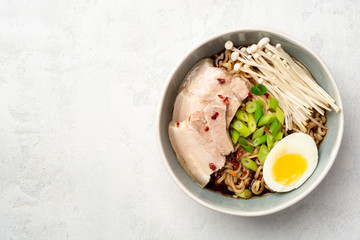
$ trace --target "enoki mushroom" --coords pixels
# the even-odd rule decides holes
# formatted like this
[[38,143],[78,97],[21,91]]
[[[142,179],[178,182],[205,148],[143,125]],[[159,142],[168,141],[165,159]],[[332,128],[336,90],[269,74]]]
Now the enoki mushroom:
[[279,101],[279,105],[284,112],[286,130],[291,130],[297,126],[302,132],[306,132],[308,128],[306,126],[312,122],[323,129],[327,129],[318,121],[312,117],[313,113],[317,111],[321,115],[325,115],[325,110],[330,111],[332,107],[337,113],[341,109],[335,104],[335,100],[328,95],[316,82],[307,69],[297,61],[291,58],[282,48],[280,44],[276,44],[276,46],[271,46],[269,38],[265,37],[256,44],[239,49],[234,47],[231,41],[225,42],[225,58],[222,66],[227,68],[231,73],[244,72],[245,80],[250,78],[256,81],[251,84],[261,83],[266,86],[269,92]]

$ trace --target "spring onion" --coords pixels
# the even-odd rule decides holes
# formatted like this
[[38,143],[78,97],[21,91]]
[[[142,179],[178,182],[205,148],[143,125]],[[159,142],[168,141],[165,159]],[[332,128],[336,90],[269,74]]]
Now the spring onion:
[[247,104],[246,107],[246,111],[249,113],[254,113],[258,107],[257,103],[255,102],[251,102]]
[[249,119],[248,122],[248,126],[249,130],[251,133],[255,131],[257,126],[256,123],[254,116],[254,114],[250,113],[248,115]]
[[253,146],[258,146],[266,142],[267,138],[267,136],[265,135],[263,135],[257,138],[253,141]]
[[260,119],[258,123],[258,125],[259,127],[272,123],[272,122],[275,118],[276,117],[275,113],[270,113],[272,114],[263,115]]
[[248,152],[252,153],[254,152],[252,147],[251,146],[248,141],[243,138],[239,138],[238,141],[241,147],[243,148]]
[[274,139],[281,126],[281,123],[275,118],[271,124],[269,130],[271,133],[272,137],[274,137]]
[[255,85],[255,86],[251,88],[251,91],[256,95],[260,96],[261,95],[265,95],[263,94],[267,93],[267,88],[262,84],[259,84]]
[[252,140],[253,140],[263,135],[264,135],[265,126],[264,126],[260,128],[255,131],[252,136]]
[[262,144],[259,150],[258,158],[261,163],[263,164],[269,152],[269,150],[265,144]]
[[269,149],[271,149],[274,142],[274,139],[272,135],[268,133],[266,133],[267,139],[266,140],[268,148]]
[[236,113],[236,117],[240,120],[246,122],[248,122],[248,116],[247,112],[246,112],[242,110],[238,110]]
[[257,164],[252,160],[248,158],[245,157],[241,159],[241,161],[242,165],[251,170],[256,171],[257,171]]
[[231,137],[234,144],[236,144],[237,143],[240,136],[240,133],[234,129],[231,131]]
[[284,124],[285,116],[283,111],[278,107],[276,110],[276,117],[282,125]]
[[271,97],[269,101],[269,109],[273,111],[277,111],[276,110],[278,106],[278,102],[275,98]]
[[263,101],[261,100],[257,100],[255,101],[254,101],[258,106],[259,107],[263,107]]
[[281,131],[277,133],[275,137],[275,141],[281,140],[283,136],[283,134]]
[[241,136],[246,137],[248,137],[250,134],[250,132],[248,128],[244,123],[239,120],[235,120],[232,125],[233,128],[241,134]]
[[254,115],[256,123],[260,120],[259,119],[263,116],[263,108],[261,107],[259,107],[255,110]]
[[241,193],[234,193],[239,197],[240,197],[244,199],[250,199],[252,197],[252,193],[251,190],[247,189],[246,189]]

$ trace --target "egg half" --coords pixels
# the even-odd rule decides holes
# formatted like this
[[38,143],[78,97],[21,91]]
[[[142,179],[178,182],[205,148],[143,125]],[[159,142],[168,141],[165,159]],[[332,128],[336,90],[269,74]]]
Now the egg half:
[[275,145],[268,155],[264,163],[263,172],[264,180],[268,187],[277,192],[287,192],[297,188],[303,184],[311,175],[317,166],[318,160],[318,150],[315,142],[309,135],[302,133],[294,133],[284,138]]

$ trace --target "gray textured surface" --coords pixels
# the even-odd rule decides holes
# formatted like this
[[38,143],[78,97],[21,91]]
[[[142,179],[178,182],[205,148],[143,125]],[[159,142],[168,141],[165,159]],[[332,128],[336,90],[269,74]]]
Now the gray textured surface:
[[[360,239],[360,187],[360,169],[357,159],[360,152],[358,139],[360,114],[356,107],[360,87],[357,83],[360,48],[358,40],[360,36],[360,1],[325,1],[172,1],[135,2],[95,1],[1,1],[0,6],[0,239],[222,239],[226,238],[309,239]],[[343,97],[346,124],[343,143],[336,161],[329,174],[314,192],[299,203],[279,213],[259,218],[241,218],[218,213],[200,206],[189,198],[172,182],[159,156],[155,142],[154,121],[156,107],[163,82],[170,70],[185,52],[210,35],[245,25],[273,27],[286,32],[314,49],[328,65],[334,76]]]

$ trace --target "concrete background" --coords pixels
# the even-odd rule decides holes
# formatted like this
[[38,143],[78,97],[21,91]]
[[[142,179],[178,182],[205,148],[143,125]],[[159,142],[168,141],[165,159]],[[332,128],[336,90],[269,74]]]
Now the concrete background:
[[[358,163],[360,126],[360,116],[358,108],[360,86],[358,82],[360,57],[360,1],[354,1],[179,1],[104,1],[88,0],[36,1],[0,1],[0,239],[244,239],[360,239],[360,167]],[[167,75],[180,58],[197,43],[214,34],[243,26],[261,26],[275,28],[287,33],[314,49],[328,65],[335,78],[343,98],[346,125],[343,142],[334,166],[319,187],[301,202],[279,213],[259,218],[247,218],[231,216],[215,212],[199,205],[189,198],[173,183],[159,156],[155,140],[154,119],[160,92]]]

